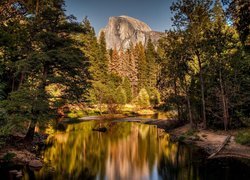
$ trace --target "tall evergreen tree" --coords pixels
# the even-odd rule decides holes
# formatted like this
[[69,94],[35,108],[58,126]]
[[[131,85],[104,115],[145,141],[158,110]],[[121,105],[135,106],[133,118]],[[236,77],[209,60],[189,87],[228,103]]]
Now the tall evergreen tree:
[[154,89],[156,87],[157,73],[157,65],[156,60],[157,62],[157,56],[156,51],[151,39],[149,39],[149,40],[146,47],[146,52],[147,68],[148,80],[147,84],[150,89]]
[[147,64],[146,60],[145,49],[141,42],[137,44],[136,44],[134,48],[134,55],[133,53],[135,60],[136,63],[137,61],[138,73],[138,86],[139,90],[146,87],[147,83],[146,85],[147,79]]
[[[227,130],[230,124],[230,115],[229,111],[230,107],[231,92],[233,88],[233,84],[231,82],[231,78],[229,78],[234,70],[234,68],[230,66],[230,59],[235,56],[233,52],[237,52],[239,50],[240,44],[236,33],[232,27],[228,26],[226,21],[226,17],[221,4],[219,0],[216,0],[214,6],[212,10],[212,22],[211,27],[207,31],[206,35],[207,43],[207,58],[211,58],[209,65],[211,69],[209,71],[213,77],[214,82],[210,84],[209,89],[217,96],[210,95],[211,98],[218,99],[218,102],[210,101],[214,103],[210,105],[210,112],[217,120],[219,116],[224,124],[224,129]],[[220,110],[218,114],[214,108],[215,107]],[[219,106],[215,106],[216,103]]]
[[203,126],[205,129],[207,124],[206,109],[205,89],[204,74],[204,67],[206,63],[206,59],[203,58],[202,49],[207,47],[203,47],[203,37],[204,31],[208,28],[210,21],[210,13],[211,7],[213,0],[208,0],[202,1],[196,0],[192,1],[178,0],[176,3],[175,1],[171,7],[172,11],[176,13],[173,19],[174,25],[180,30],[186,30],[189,35],[188,39],[190,49],[193,55],[193,60],[197,62],[199,76],[202,107],[202,116]]
[[[9,120],[15,120],[20,119],[24,120],[28,119],[31,120],[30,126],[26,136],[26,140],[32,140],[34,133],[34,129],[38,121],[47,118],[43,117],[57,107],[56,104],[52,103],[46,89],[49,85],[60,83],[63,87],[63,96],[60,100],[68,100],[61,103],[75,102],[80,100],[85,89],[86,81],[86,58],[76,45],[75,41],[71,37],[71,33],[82,31],[78,24],[71,19],[67,20],[67,17],[64,13],[64,1],[60,0],[56,0],[47,4],[39,4],[39,10],[34,10],[33,6],[29,6],[21,2],[12,4],[17,11],[25,9],[24,13],[17,13],[17,17],[14,13],[10,12],[14,16],[10,21],[16,21],[16,25],[20,26],[20,28],[15,27],[16,34],[17,38],[13,39],[9,39],[9,43],[4,45],[4,57],[3,64],[7,65],[11,63],[11,73],[6,66],[8,77],[7,99],[3,102],[8,115]],[[11,46],[16,44],[18,38],[20,40],[16,49],[15,55],[10,50]],[[11,35],[9,32],[11,24],[6,23],[3,31]],[[9,18],[4,20],[9,22]],[[11,52],[12,56],[7,55]],[[17,32],[18,29],[23,32]]]

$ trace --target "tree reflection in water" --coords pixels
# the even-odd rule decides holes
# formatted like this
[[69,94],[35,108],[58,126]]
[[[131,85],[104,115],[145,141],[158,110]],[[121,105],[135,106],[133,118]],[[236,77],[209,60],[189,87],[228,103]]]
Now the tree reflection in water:
[[181,144],[170,142],[169,134],[163,133],[159,133],[156,127],[143,124],[128,122],[120,122],[114,123],[106,122],[102,122],[102,126],[108,127],[108,131],[104,133],[92,131],[93,128],[99,126],[99,122],[95,121],[90,121],[82,123],[76,124],[71,124],[67,126],[66,132],[56,132],[53,136],[49,136],[48,143],[53,144],[43,153],[46,166],[37,172],[26,172],[25,179],[29,179],[35,176],[38,179],[108,179],[112,180],[123,179],[129,180],[148,179],[169,179],[173,180],[192,179],[199,179],[205,173],[199,165],[200,158],[198,153],[191,148]]

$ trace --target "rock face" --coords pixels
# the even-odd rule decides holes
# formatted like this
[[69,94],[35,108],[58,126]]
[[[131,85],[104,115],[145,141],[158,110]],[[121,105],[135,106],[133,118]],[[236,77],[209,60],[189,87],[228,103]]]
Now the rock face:
[[136,45],[135,44],[140,42],[144,45],[146,45],[147,41],[151,38],[152,42],[156,44],[160,37],[164,35],[164,33],[152,31],[152,29],[146,24],[134,18],[126,16],[120,16],[118,17],[110,17],[109,20],[108,25],[104,28],[100,30],[99,37],[102,30],[105,34],[106,41],[107,47],[107,49],[112,49],[116,48],[118,50],[126,49],[129,48],[130,44]]

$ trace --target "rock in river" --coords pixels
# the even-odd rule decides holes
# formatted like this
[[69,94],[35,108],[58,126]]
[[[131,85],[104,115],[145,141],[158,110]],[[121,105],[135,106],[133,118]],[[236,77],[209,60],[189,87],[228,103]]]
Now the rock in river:
[[31,160],[29,163],[29,165],[31,168],[38,169],[42,168],[43,165],[41,161],[37,160]]
[[107,131],[107,128],[105,127],[101,127],[97,128],[95,128],[91,129],[94,131],[105,132]]

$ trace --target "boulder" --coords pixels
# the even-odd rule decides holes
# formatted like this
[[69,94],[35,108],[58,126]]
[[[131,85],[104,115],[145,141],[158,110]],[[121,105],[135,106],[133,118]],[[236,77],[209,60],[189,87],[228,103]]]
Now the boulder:
[[32,168],[37,169],[43,168],[42,167],[43,165],[41,161],[37,160],[31,160],[28,165]]

